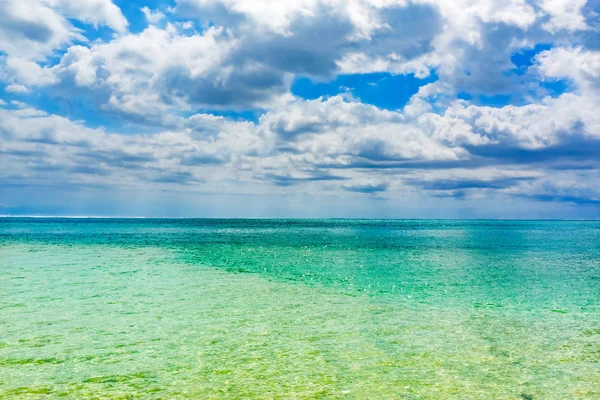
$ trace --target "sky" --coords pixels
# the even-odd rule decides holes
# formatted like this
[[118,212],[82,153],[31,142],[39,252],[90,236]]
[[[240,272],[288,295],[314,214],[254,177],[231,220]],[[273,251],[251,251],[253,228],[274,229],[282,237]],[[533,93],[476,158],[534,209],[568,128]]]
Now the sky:
[[129,216],[164,217],[286,217],[600,219],[600,0],[25,0],[0,0],[0,215]]

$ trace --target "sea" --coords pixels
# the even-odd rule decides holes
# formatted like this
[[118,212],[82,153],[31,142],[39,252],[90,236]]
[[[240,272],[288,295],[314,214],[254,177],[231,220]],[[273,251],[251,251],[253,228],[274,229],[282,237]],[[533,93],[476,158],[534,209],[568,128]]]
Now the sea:
[[148,219],[0,218],[0,398],[9,399],[410,399],[600,399],[600,221],[261,219]]

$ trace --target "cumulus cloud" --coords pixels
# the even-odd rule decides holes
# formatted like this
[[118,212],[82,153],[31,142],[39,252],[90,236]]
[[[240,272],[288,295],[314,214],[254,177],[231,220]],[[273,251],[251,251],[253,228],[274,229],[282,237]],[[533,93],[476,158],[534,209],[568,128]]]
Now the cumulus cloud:
[[[589,24],[596,10],[584,1],[540,0],[481,1],[395,0],[304,0],[292,2],[264,0],[178,0],[173,7],[156,9],[140,4],[146,28],[130,32],[121,10],[109,0],[34,0],[25,7],[24,2],[0,2],[0,78],[6,100],[0,100],[0,180],[3,187],[25,185],[165,189],[183,192],[315,194],[383,200],[412,196],[421,199],[497,199],[562,203],[588,207],[597,206],[600,147],[600,61],[597,45],[598,32]],[[408,74],[429,79],[403,108],[388,110],[377,104],[364,104],[352,91],[309,99],[293,96],[292,85],[299,76],[315,82],[327,82],[342,74]],[[90,31],[103,26],[111,33],[91,41]],[[59,107],[65,100],[79,108],[72,116]],[[502,105],[480,99],[504,96]]]
[[[229,183],[228,189],[266,185],[286,191],[299,186],[368,194],[419,189],[436,197],[452,196],[458,198],[479,194],[503,193],[507,196],[534,199],[541,194],[563,193],[560,201],[567,201],[568,188],[561,191],[534,182],[545,182],[553,169],[573,177],[582,174],[597,174],[597,157],[600,153],[600,140],[595,129],[586,132],[586,127],[599,121],[581,119],[586,114],[573,114],[573,109],[557,112],[568,105],[581,108],[573,94],[567,99],[559,98],[533,109],[528,106],[497,109],[456,104],[443,115],[426,113],[418,120],[409,121],[399,112],[393,112],[337,97],[307,101],[298,100],[267,113],[256,123],[235,121],[209,114],[197,114],[185,119],[184,129],[150,134],[125,135],[87,128],[82,124],[21,105],[17,109],[5,108],[0,112],[1,149],[4,154],[4,182],[15,182],[26,178],[32,183],[52,180],[84,185],[105,184],[136,187],[154,184],[224,189],[224,181]],[[589,181],[576,190],[591,199],[595,199],[597,189]],[[452,132],[458,132],[457,125],[464,128],[463,136],[448,136]],[[555,152],[571,148],[569,152],[560,156]],[[540,130],[533,132],[531,126],[538,126]]]
[[[49,74],[53,78],[35,82],[41,85],[55,85],[63,88],[70,87],[79,92],[92,91],[98,107],[132,115],[145,116],[175,109],[190,109],[194,107],[208,107],[216,109],[266,107],[286,96],[290,83],[290,77],[256,60],[237,60],[231,55],[240,48],[240,41],[221,28],[209,28],[201,34],[188,33],[183,26],[169,25],[163,30],[152,25],[139,34],[127,34],[108,43],[100,43],[89,46],[71,46],[57,65],[37,71],[34,76]],[[32,78],[16,75],[19,81],[32,81]]]
[[7,86],[5,90],[10,93],[27,93],[30,91],[29,90],[26,86],[17,84],[11,84]]
[[373,183],[362,184],[358,184],[350,185],[344,185],[343,188],[348,191],[369,194],[375,194],[381,192],[386,192],[388,184],[384,183],[377,184]]
[[447,109],[443,115],[429,113],[420,116],[420,122],[429,128],[432,134],[445,143],[467,145],[472,147],[491,145],[529,149],[543,148],[555,145],[574,136],[582,135],[597,138],[600,120],[594,111],[598,104],[598,97],[585,97],[567,93],[555,99],[547,97],[541,104],[532,104],[519,107],[507,106],[502,108],[470,106],[457,102]]
[[27,1],[6,1],[0,2],[0,50],[10,55],[30,59],[42,59],[51,54],[53,50],[64,47],[75,41],[86,41],[80,30],[74,27],[67,19],[72,18],[97,26],[105,25],[118,32],[122,32],[126,30],[128,23],[118,7],[109,0],[31,0]]
[[146,6],[145,6],[141,8],[141,9],[147,21],[151,24],[158,24],[158,23],[166,18],[165,14],[163,12],[156,10],[152,10],[150,9]]
[[598,89],[600,82],[600,51],[586,50],[579,47],[567,48],[560,47],[547,51],[543,52],[537,56],[538,68],[542,75],[547,78],[554,79],[566,78],[574,81],[579,88],[585,91]]
[[587,0],[543,0],[540,7],[550,16],[549,21],[545,22],[543,26],[551,32],[555,32],[561,30],[574,31],[591,29],[590,28],[585,21],[585,17],[583,13]]
[[[511,54],[544,37],[540,31],[557,5],[514,0],[508,2],[463,0],[451,3],[428,0],[409,2],[397,0],[375,1],[306,0],[293,2],[226,0],[221,1],[181,0],[174,7],[163,11],[140,8],[151,25],[143,32],[126,34],[104,43],[82,44],[70,47],[57,65],[40,67],[26,66],[32,73],[20,73],[16,65],[25,65],[23,60],[12,60],[10,71],[16,84],[60,85],[94,89],[93,101],[98,108],[109,109],[140,119],[175,109],[268,109],[290,99],[289,90],[294,77],[307,76],[319,80],[327,80],[341,73],[389,72],[395,74],[413,74],[420,79],[435,73],[439,79],[438,87],[451,96],[463,91],[489,95],[536,89],[521,76],[506,73],[512,69]],[[56,3],[54,8],[76,14],[86,21],[93,2],[100,11],[93,22],[102,21],[117,30],[124,30],[110,2],[97,0],[77,9],[69,2]],[[168,22],[159,28],[156,24],[168,15],[178,16],[179,22]],[[75,39],[68,38],[53,44],[55,48]],[[57,93],[73,91],[66,89]]]
[[126,30],[128,22],[119,8],[110,0],[45,0],[45,3],[54,8],[67,17],[76,19],[96,25],[105,25],[118,32],[122,32]]

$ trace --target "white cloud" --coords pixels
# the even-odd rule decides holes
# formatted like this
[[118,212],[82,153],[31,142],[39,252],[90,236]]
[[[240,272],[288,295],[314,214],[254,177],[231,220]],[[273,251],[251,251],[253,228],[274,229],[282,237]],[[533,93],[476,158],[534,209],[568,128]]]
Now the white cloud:
[[519,107],[507,106],[501,108],[466,106],[458,102],[447,109],[443,115],[427,114],[420,117],[420,123],[432,123],[435,127],[432,133],[445,143],[457,144],[466,143],[472,145],[484,145],[491,144],[528,149],[540,149],[558,145],[563,141],[569,142],[569,135],[582,135],[600,140],[600,118],[594,110],[599,106],[600,100],[597,96],[591,97],[578,96],[573,94],[564,94],[555,99],[547,98],[540,104],[532,104]]
[[[441,115],[429,112],[409,116],[337,97],[310,101],[296,100],[267,112],[258,122],[235,122],[220,116],[197,114],[183,120],[179,128],[151,135],[111,133],[35,109],[16,101],[17,109],[0,109],[0,123],[1,181],[8,184],[26,179],[29,185],[77,185],[85,187],[138,188],[148,190],[168,187],[183,193],[200,189],[206,193],[342,193],[346,196],[398,197],[407,192],[418,198],[495,198],[500,195],[508,198],[592,204],[599,195],[593,184],[598,162],[591,150],[600,143],[600,122],[594,111],[600,102],[595,98],[566,94],[538,105],[497,108],[468,106],[460,102],[454,103]],[[533,159],[515,157],[515,148]],[[576,189],[568,180],[579,182]]]
[[541,0],[541,8],[548,14],[550,18],[548,22],[544,23],[543,27],[553,33],[562,30],[572,32],[580,30],[586,30],[590,28],[585,21],[583,10],[588,0]]
[[600,82],[600,51],[585,50],[581,48],[565,48],[559,47],[540,53],[537,57],[538,69],[545,77],[558,79],[565,78],[573,80],[581,90],[588,91],[598,89]]
[[157,24],[166,18],[165,14],[163,12],[156,10],[152,10],[150,9],[146,6],[140,8],[149,24]]
[[[30,85],[60,84],[94,91],[93,101],[98,108],[114,111],[153,122],[158,120],[154,116],[175,110],[200,108],[227,109],[271,108],[290,99],[289,90],[294,77],[300,75],[327,80],[340,73],[390,72],[396,74],[412,73],[423,79],[435,71],[447,95],[462,91],[491,94],[519,90],[522,78],[506,75],[506,70],[513,67],[509,57],[524,44],[527,32],[537,21],[536,9],[523,0],[512,0],[508,2],[461,0],[460,4],[441,1],[421,0],[415,2],[354,0],[350,2],[311,0],[289,2],[226,0],[217,3],[200,0],[182,0],[170,12],[181,18],[187,16],[212,24],[199,34],[186,22],[166,23],[162,29],[155,25],[167,15],[158,10],[142,9],[151,24],[145,31],[135,34],[124,34],[108,42],[71,46],[58,65],[42,67],[12,56],[10,64],[26,66],[29,72],[22,73],[20,68],[8,66],[15,84]],[[117,23],[106,15],[105,19],[117,29]]]
[[62,14],[68,17],[77,19],[97,26],[101,25],[105,25],[118,32],[123,32],[127,30],[128,22],[118,7],[110,0],[40,0],[43,2],[56,9]]
[[385,26],[380,20],[376,10],[389,4],[405,6],[407,1],[379,1],[373,2],[358,0],[343,1],[339,0],[324,1],[320,0],[305,0],[291,1],[259,0],[252,1],[244,0],[222,0],[217,2],[208,0],[178,0],[178,11],[199,17],[206,21],[213,21],[217,23],[231,24],[238,17],[244,18],[255,27],[263,27],[272,31],[286,36],[295,34],[291,27],[297,19],[306,18],[317,18],[320,13],[338,13],[342,18],[350,20],[355,29],[354,35],[368,37],[372,31]]
[[66,18],[41,1],[13,1],[2,1],[0,5],[0,50],[12,55],[32,59],[42,59],[54,49],[64,46],[76,40],[86,40],[83,36],[69,24]]
[[29,0],[27,1],[0,1],[0,50],[5,52],[12,56],[28,59],[43,60],[56,49],[64,48],[75,41],[86,41],[80,30],[76,28],[69,22],[68,18],[72,18],[96,25],[106,25],[119,32],[126,31],[127,22],[120,9],[109,0]]
[[[112,122],[109,130],[89,128],[84,121],[77,122],[19,102],[0,102],[0,165],[4,182],[61,182],[65,184],[160,187],[166,185],[183,191],[200,185],[208,192],[330,192],[345,196],[392,196],[407,192],[436,197],[491,196],[497,193],[507,196],[544,199],[595,201],[598,192],[590,185],[598,170],[597,151],[600,141],[600,55],[590,44],[598,36],[587,24],[585,1],[402,0],[303,0],[299,1],[181,0],[171,9],[140,8],[150,26],[138,33],[127,33],[127,22],[118,8],[109,0],[34,0],[26,8],[23,2],[0,3],[0,51],[0,78],[7,93],[21,93],[22,100],[39,90],[59,101],[77,98]],[[308,76],[314,81],[330,81],[340,74],[373,72],[438,77],[436,81],[421,87],[401,111],[390,111],[359,102],[351,93],[308,101],[293,97],[289,90],[295,77]],[[90,42],[68,19],[110,27],[115,34],[109,39]],[[198,111],[200,110],[252,111],[261,115],[256,122],[239,121]],[[555,46],[522,63],[518,70],[510,57],[539,43]],[[478,96],[489,96],[507,94],[514,105],[495,107],[478,106]],[[547,97],[544,81],[569,79],[568,92]],[[461,91],[473,97],[472,101],[456,99]],[[59,49],[62,55],[58,62],[48,56]]]
[[42,67],[34,61],[27,60],[20,58],[10,56],[6,58],[6,73],[8,76],[22,84],[34,86],[37,85],[49,85],[57,82],[58,80],[51,68],[46,67]]
[[56,74],[64,76],[72,74],[76,85],[108,89],[111,95],[107,105],[126,112],[142,114],[158,107],[172,107],[187,108],[190,104],[222,107],[239,103],[252,106],[267,104],[273,95],[281,94],[288,87],[280,76],[268,77],[268,67],[263,68],[260,64],[252,63],[237,66],[229,65],[227,59],[232,51],[238,44],[237,40],[228,36],[221,28],[211,28],[202,34],[187,35],[171,24],[164,30],[151,26],[139,34],[126,35],[109,43],[94,45],[90,48],[71,47],[56,69]]
[[25,86],[17,84],[9,84],[5,89],[7,92],[12,93],[28,93],[30,90]]

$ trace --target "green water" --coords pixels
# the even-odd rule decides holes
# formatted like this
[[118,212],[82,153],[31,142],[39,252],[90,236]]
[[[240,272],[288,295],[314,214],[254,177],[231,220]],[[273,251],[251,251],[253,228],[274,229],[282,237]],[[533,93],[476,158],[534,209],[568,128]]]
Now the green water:
[[57,398],[187,398],[524,399],[600,399],[600,222],[287,220],[71,220],[0,218],[0,398],[17,399]]

